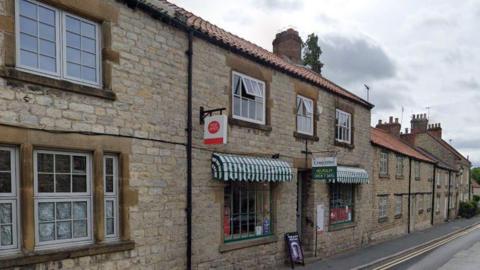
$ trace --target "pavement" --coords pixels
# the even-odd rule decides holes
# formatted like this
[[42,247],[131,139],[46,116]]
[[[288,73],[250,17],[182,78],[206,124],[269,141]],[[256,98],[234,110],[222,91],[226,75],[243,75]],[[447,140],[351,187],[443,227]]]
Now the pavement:
[[[370,263],[425,243],[427,242],[464,228],[480,223],[480,216],[469,219],[458,219],[445,223],[420,231],[413,232],[407,235],[377,244],[358,249],[314,262],[305,266],[295,266],[295,269],[310,270],[317,270],[334,269],[336,270],[356,268]],[[430,268],[422,268],[425,269],[432,269]],[[283,269],[288,269],[287,267]]]

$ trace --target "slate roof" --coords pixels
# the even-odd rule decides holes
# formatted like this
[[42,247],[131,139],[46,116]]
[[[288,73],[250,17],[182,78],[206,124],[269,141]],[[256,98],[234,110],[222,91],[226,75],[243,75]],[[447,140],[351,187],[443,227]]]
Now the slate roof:
[[371,140],[372,144],[388,149],[393,151],[413,158],[419,160],[431,163],[435,163],[435,161],[421,153],[407,144],[403,142],[400,138],[396,137],[385,131],[377,128],[371,127]]
[[153,8],[164,14],[184,23],[186,27],[195,30],[197,34],[203,35],[210,42],[224,46],[236,53],[244,54],[253,58],[258,62],[262,62],[288,74],[288,75],[293,76],[322,88],[329,92],[352,101],[369,109],[374,107],[372,104],[327,79],[321,75],[305,67],[290,63],[282,58],[267,50],[253,43],[231,33],[186,10],[176,5],[165,0],[118,0],[130,6],[141,8],[148,12],[147,9]]
[[415,149],[424,155],[435,161],[437,166],[443,169],[454,171],[458,171],[457,170],[454,166],[447,163],[443,161],[439,158],[428,151],[420,147],[416,147]]

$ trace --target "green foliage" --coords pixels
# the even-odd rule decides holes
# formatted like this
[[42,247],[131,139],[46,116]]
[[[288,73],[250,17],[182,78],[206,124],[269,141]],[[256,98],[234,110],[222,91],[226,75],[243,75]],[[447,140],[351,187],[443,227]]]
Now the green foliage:
[[477,207],[477,202],[473,201],[469,201],[465,202],[460,202],[459,207],[459,215],[462,217],[466,218],[470,218],[476,215],[478,206]]
[[478,203],[480,200],[480,195],[473,195],[473,201]]
[[478,182],[476,183],[480,183],[480,167],[476,167],[476,168],[471,169],[471,177],[476,181]]
[[303,45],[304,48],[303,53],[303,64],[305,65],[309,65],[312,69],[314,71],[318,73],[321,73],[321,68],[322,68],[324,64],[320,61],[320,56],[322,52],[320,47],[318,44],[318,36],[313,33],[309,35],[307,39]]

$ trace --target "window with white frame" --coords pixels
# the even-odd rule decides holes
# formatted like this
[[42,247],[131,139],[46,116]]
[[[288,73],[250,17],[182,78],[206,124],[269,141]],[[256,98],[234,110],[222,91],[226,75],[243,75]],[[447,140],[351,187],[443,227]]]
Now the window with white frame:
[[96,87],[101,87],[101,75],[100,29],[99,24],[63,11],[33,0],[16,0],[16,19],[17,67],[23,70],[55,78],[67,80]]
[[5,147],[0,147],[0,250],[1,254],[18,249],[18,190],[17,186],[18,180],[18,168],[17,151],[15,148]]
[[399,155],[397,155],[396,158],[396,176],[399,177],[403,177],[404,173],[404,160],[403,156]]
[[297,132],[309,135],[313,135],[314,131],[314,119],[313,115],[314,111],[313,100],[299,95],[297,97],[297,105],[296,109],[297,115]]
[[105,196],[104,194],[105,202],[105,238],[118,238],[119,234],[118,231],[119,226],[118,225],[118,193],[119,187],[118,164],[118,160],[117,156],[113,155],[104,155],[104,188]]
[[234,118],[248,121],[261,124],[265,124],[265,84],[264,82],[237,72],[232,72],[232,76],[233,114]]
[[388,214],[388,196],[386,195],[381,195],[383,196],[378,196],[378,210],[379,212],[378,217],[381,218],[387,218]]
[[342,142],[350,144],[351,142],[351,114],[338,109],[336,109],[336,124],[335,137],[336,141]]
[[380,153],[379,167],[379,171],[380,175],[388,175],[388,159],[389,155],[388,151],[384,150],[381,150]]
[[403,200],[402,195],[395,195],[395,215],[397,216],[402,214],[403,206]]
[[92,225],[91,210],[92,205],[91,186],[91,158],[89,154],[52,151],[35,150],[34,153],[35,216],[36,236],[36,241],[37,247],[50,246],[54,245],[91,242],[92,238],[91,229]]

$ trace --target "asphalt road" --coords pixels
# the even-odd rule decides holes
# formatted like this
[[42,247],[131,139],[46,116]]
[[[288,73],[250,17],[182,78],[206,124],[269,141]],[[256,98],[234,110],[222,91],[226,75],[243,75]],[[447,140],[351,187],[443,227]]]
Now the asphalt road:
[[480,229],[477,229],[469,233],[443,245],[429,252],[423,254],[390,269],[401,270],[427,270],[431,269],[454,270],[480,269]]

